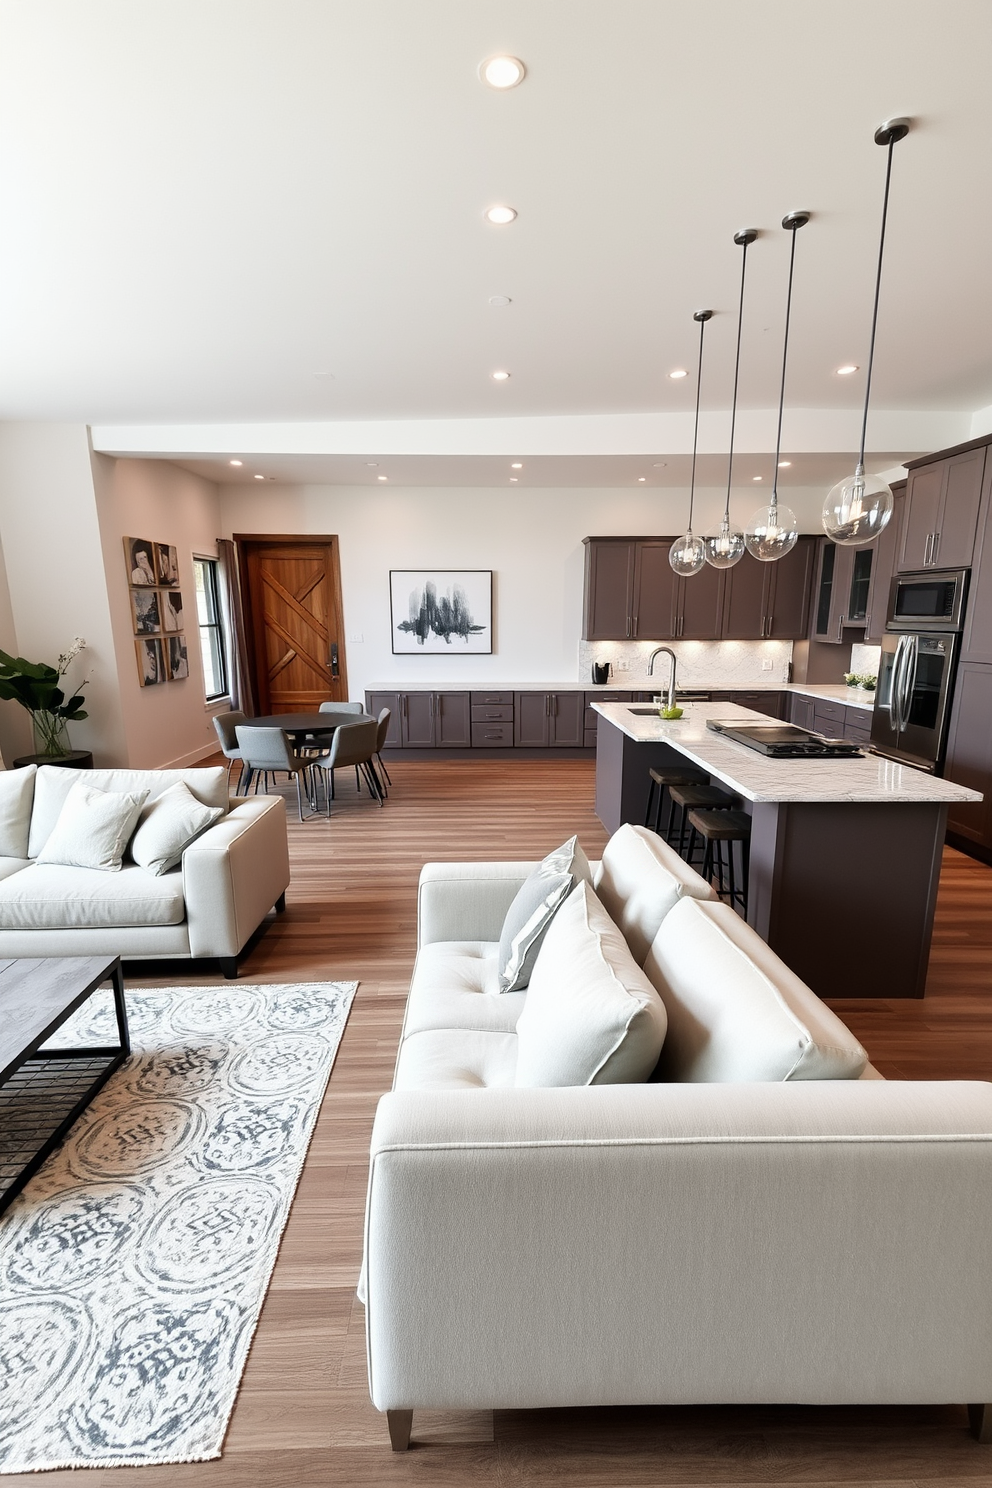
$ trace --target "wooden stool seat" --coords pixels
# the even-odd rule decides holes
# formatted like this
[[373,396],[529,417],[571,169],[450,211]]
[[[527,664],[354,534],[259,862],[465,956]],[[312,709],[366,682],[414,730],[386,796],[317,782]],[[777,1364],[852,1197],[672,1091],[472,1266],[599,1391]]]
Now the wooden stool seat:
[[740,798],[720,787],[711,785],[690,784],[669,786],[669,794],[672,805],[666,837],[667,842],[674,846],[675,826],[675,807],[679,808],[677,851],[692,862],[693,836],[689,836],[689,854],[686,854],[687,813],[690,808],[706,808],[722,810],[740,807]]
[[[746,918],[748,887],[748,851],[752,824],[750,815],[743,810],[690,807],[686,813],[690,829],[688,857],[691,863],[697,835],[702,838],[704,849],[701,875],[711,882],[716,871],[716,889],[721,898],[727,898],[732,908],[738,902]],[[742,888],[738,889],[735,878],[734,842],[741,843]],[[726,863],[724,859],[723,843],[727,844]],[[725,887],[725,867],[727,876]]]
[[[660,823],[665,789],[673,785],[706,784],[709,778],[705,772],[692,766],[673,765],[649,769],[649,792],[644,821],[644,825],[657,833],[661,831]],[[669,825],[673,811],[673,804],[669,800]]]

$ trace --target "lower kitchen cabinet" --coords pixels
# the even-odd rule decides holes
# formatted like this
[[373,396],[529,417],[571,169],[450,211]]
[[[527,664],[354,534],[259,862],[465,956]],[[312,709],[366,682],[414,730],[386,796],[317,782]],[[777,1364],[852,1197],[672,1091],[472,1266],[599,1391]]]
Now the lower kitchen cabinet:
[[584,726],[585,694],[581,692],[518,692],[515,696],[514,745],[523,748],[564,747],[584,747]]
[[951,805],[948,817],[948,831],[992,853],[992,693],[992,665],[965,662],[959,664],[943,775],[946,779],[982,792],[986,798],[980,803]]
[[800,694],[791,694],[791,722],[797,726],[812,731],[814,728],[814,699]]
[[788,703],[788,694],[769,691],[756,691],[754,692],[736,692],[731,695],[731,700],[736,704],[781,720],[786,716],[785,709]]
[[383,748],[398,748],[402,746],[401,725],[401,695],[397,692],[367,692],[365,696],[365,710],[377,719],[383,708],[390,710],[391,715]]
[[428,692],[413,691],[400,693],[366,692],[366,710],[376,716],[383,707],[388,707],[393,714],[384,747],[397,748],[469,747],[472,742],[472,724],[470,696],[468,692]]

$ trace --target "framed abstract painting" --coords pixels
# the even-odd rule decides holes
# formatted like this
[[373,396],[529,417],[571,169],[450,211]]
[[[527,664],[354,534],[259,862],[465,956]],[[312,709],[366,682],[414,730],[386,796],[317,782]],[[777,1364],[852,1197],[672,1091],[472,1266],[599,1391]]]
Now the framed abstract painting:
[[393,654],[450,655],[491,654],[493,650],[492,570],[390,570],[391,633]]

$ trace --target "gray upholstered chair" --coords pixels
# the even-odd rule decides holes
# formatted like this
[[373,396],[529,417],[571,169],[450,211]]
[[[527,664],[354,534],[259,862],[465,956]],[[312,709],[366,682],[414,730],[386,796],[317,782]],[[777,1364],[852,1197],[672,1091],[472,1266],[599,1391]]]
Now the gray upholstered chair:
[[319,704],[319,712],[324,713],[336,713],[336,712],[360,715],[364,713],[364,704],[352,702],[340,702],[329,700]]
[[245,793],[254,778],[256,794],[260,777],[268,791],[268,777],[284,771],[296,780],[300,821],[304,820],[303,805],[303,785],[307,786],[308,801],[310,797],[312,760],[294,750],[287,736],[282,730],[272,727],[237,726],[237,738],[247,771]]
[[378,716],[376,746],[376,760],[388,787],[392,783],[385,765],[382,759],[381,752],[388,732],[391,715],[391,710],[383,707]]
[[334,795],[333,770],[351,764],[364,776],[370,794],[383,806],[385,790],[377,774],[373,760],[375,754],[378,726],[375,720],[370,719],[365,721],[341,725],[336,729],[329,752],[311,762],[314,768],[324,774],[327,815],[330,816],[330,802]]
[[245,771],[244,757],[238,745],[236,733],[237,725],[246,721],[246,714],[239,710],[232,710],[226,713],[213,716],[213,723],[223,752],[228,761],[228,781],[230,786],[231,773],[235,760],[240,765],[237,789],[235,793],[239,793]]

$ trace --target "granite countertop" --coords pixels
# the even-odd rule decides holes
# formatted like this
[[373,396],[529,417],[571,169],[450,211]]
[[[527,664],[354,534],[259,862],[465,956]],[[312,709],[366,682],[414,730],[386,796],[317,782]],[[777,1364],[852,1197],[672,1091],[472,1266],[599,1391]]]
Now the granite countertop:
[[665,742],[748,800],[770,802],[925,802],[946,803],[982,800],[981,794],[902,764],[873,755],[856,758],[813,759],[771,759],[706,729],[707,718],[769,722],[765,716],[731,703],[686,703],[682,720],[669,721],[633,714],[626,704],[596,702],[594,709],[631,739],[641,742]]
[[[606,684],[593,684],[591,680],[524,681],[519,679],[485,682],[429,679],[368,686],[368,691],[466,691],[479,694],[487,692],[642,692],[655,690],[660,694],[666,690],[666,680],[657,678],[626,680],[622,675]],[[679,691],[789,692],[829,700],[872,711],[875,694],[856,691],[841,685],[792,684],[769,681],[754,683],[733,681],[725,683],[684,683]]]

